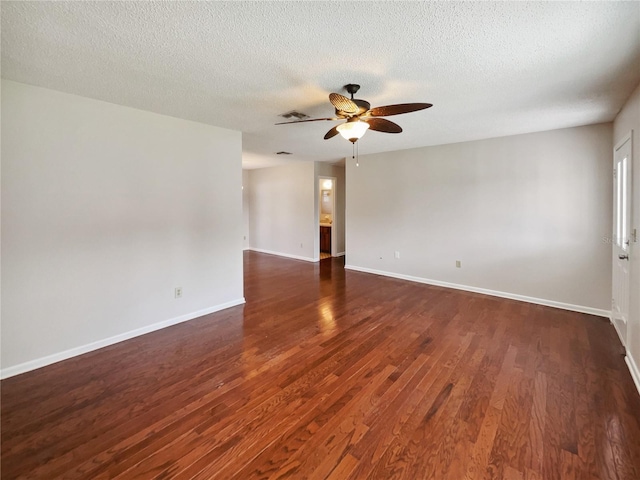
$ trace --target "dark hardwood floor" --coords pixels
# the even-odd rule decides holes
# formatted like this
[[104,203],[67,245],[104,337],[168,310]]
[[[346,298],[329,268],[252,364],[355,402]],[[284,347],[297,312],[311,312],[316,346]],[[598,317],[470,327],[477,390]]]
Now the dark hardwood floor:
[[236,307],[2,381],[1,478],[80,479],[220,478],[441,479],[601,479],[636,480],[640,478],[640,398],[623,361],[621,346],[611,325],[604,318],[344,270],[342,258],[313,264],[256,253],[245,253],[245,306]]

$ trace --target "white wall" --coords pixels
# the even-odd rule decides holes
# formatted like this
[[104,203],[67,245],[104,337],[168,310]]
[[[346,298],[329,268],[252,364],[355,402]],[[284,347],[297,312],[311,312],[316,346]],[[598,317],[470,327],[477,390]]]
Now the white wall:
[[248,189],[249,230],[250,248],[258,251],[311,261],[319,261],[319,200],[318,178],[322,176],[337,177],[336,193],[336,212],[334,216],[334,224],[338,253],[344,252],[345,237],[344,220],[345,190],[345,168],[322,162],[297,162],[281,166],[246,170]]
[[242,196],[242,203],[243,225],[243,249],[250,249],[250,228],[249,197],[249,170],[243,170],[242,175],[242,183],[243,187]]
[[[347,265],[352,267],[435,283],[444,283],[542,300],[548,304],[581,309],[604,315],[610,310],[611,274],[611,247],[604,239],[610,235],[612,200],[612,124],[602,124],[560,130],[363,156],[358,167],[347,161]],[[462,268],[455,268],[455,260],[461,260]],[[400,251],[400,259],[394,259],[394,251]]]
[[314,250],[315,232],[319,229],[313,219],[317,214],[314,209],[316,201],[314,197],[314,162],[301,162],[275,167],[249,170],[250,245],[252,249],[311,261],[317,260],[316,250]]
[[[344,254],[345,250],[345,191],[346,187],[345,168],[341,166],[334,165],[324,162],[315,162],[316,186],[315,198],[319,201],[318,180],[319,177],[336,177],[336,185],[334,186],[335,204],[335,211],[333,214],[333,221],[332,228],[336,232],[332,232],[334,241],[336,242],[336,247],[335,252],[338,254]],[[316,223],[319,223],[319,208],[316,206]],[[317,238],[319,249],[319,232]]]
[[[241,133],[8,81],[2,83],[2,375],[8,376],[176,322],[243,302],[241,179]],[[174,299],[174,287],[183,287],[183,299]]]
[[[633,163],[632,168],[633,183],[632,188],[633,193],[632,208],[632,227],[640,231],[640,84],[629,99],[614,121],[613,145],[615,145],[633,129],[632,146]],[[630,277],[630,313],[627,328],[627,336],[626,340],[627,358],[638,389],[640,390],[640,248],[637,242],[632,244],[630,251]]]

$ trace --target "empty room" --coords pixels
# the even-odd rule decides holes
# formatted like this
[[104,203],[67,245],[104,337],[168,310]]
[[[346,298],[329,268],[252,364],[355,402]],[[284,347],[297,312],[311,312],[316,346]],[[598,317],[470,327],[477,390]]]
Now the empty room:
[[640,2],[152,1],[1,1],[1,133],[0,478],[5,479],[398,479],[639,480],[640,468]]

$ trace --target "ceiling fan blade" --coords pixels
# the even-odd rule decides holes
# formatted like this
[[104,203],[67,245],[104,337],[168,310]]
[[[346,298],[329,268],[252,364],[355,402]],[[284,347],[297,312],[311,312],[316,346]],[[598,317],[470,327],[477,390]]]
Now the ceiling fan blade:
[[335,126],[326,133],[324,137],[325,140],[332,138],[338,134],[337,126]]
[[362,120],[368,123],[371,130],[373,130],[388,133],[402,133],[402,128],[395,123],[385,119],[381,118],[367,118]]
[[333,106],[338,110],[346,113],[353,114],[359,111],[358,105],[348,98],[342,95],[335,93],[330,93],[329,99]]
[[375,117],[389,116],[407,113],[425,109],[432,107],[432,104],[426,103],[408,103],[406,104],[398,104],[379,107],[375,107],[368,112],[368,115]]
[[300,123],[308,122],[321,121],[334,121],[341,120],[338,118],[318,118],[316,119],[310,119],[300,120],[285,122],[276,123],[275,125],[289,124]]

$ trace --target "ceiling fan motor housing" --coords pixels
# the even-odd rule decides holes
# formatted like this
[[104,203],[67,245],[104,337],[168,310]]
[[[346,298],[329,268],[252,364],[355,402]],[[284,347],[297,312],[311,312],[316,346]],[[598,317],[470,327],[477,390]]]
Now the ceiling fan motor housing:
[[362,115],[369,110],[371,106],[369,102],[362,100],[358,99],[354,99],[354,96],[360,88],[360,85],[356,84],[348,84],[344,86],[344,87],[347,92],[351,95],[351,99],[360,109],[353,115],[358,116]]

